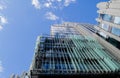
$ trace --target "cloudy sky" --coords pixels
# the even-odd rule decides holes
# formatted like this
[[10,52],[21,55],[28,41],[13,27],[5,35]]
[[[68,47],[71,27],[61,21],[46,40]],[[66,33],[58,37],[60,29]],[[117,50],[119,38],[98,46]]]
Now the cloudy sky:
[[17,74],[21,74],[23,71],[27,71],[28,70],[31,63],[34,52],[35,43],[37,36],[44,33],[45,34],[49,34],[50,30],[50,26],[53,24],[65,22],[67,21],[72,22],[97,24],[97,23],[95,20],[95,19],[98,15],[96,11],[97,11],[96,4],[101,1],[109,1],[107,0],[0,0],[0,78],[7,78],[13,73]]

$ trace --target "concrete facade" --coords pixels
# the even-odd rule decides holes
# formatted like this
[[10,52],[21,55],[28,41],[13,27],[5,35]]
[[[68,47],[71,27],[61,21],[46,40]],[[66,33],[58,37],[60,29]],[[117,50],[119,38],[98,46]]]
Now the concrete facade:
[[120,0],[110,0],[112,1],[105,2],[101,2],[97,4],[97,7],[100,9],[97,11],[99,15],[100,16],[96,19],[98,23],[98,26],[94,27],[99,31],[97,33],[103,37],[109,42],[115,46],[116,48],[120,49]]

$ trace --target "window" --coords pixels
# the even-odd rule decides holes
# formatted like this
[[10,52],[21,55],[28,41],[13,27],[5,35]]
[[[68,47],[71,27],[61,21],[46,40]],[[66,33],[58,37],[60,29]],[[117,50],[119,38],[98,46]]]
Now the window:
[[119,49],[120,49],[120,42],[116,40],[113,38],[109,37],[109,39],[107,41],[111,43],[113,45]]
[[60,64],[55,64],[55,69],[60,69]]
[[101,27],[105,30],[108,31],[109,27],[109,25],[104,24],[103,23]]
[[108,38],[107,34],[103,33],[104,32],[99,32],[99,35],[106,39],[107,38]]
[[107,14],[102,14],[102,19],[106,21],[110,21],[109,22],[112,20],[112,16]]
[[100,18],[102,18],[102,20],[105,14],[100,14]]
[[49,69],[50,68],[50,64],[48,64],[44,63],[43,65],[42,63],[42,68],[45,69]]
[[120,17],[115,17],[114,22],[114,23],[119,24],[120,24]]
[[113,27],[112,28],[111,33],[116,34],[114,35],[120,36],[120,29]]

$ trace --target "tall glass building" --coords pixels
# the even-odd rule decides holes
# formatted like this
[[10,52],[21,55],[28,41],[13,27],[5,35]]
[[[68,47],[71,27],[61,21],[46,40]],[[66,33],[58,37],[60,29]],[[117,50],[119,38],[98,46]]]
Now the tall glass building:
[[113,55],[111,51],[107,49],[101,44],[99,42],[95,37],[93,32],[97,32],[96,31],[93,27],[90,27],[94,25],[87,24],[83,24],[66,22],[67,23],[60,24],[56,24],[52,26],[51,27],[51,35],[49,36],[44,36],[46,35],[40,36],[39,35],[36,42],[35,53],[30,68],[29,77],[32,78],[45,78],[43,77],[52,78],[54,77],[59,78],[77,78],[81,77],[86,78],[93,78],[100,77],[98,78],[104,77],[115,78],[119,77],[120,67],[120,60],[114,55]]
[[120,49],[120,0],[111,0],[107,2],[102,2],[97,4],[97,6],[99,9],[97,12],[99,13],[99,17],[96,19],[98,22],[99,24],[100,25],[95,28],[98,30],[98,34],[104,38],[113,45],[117,48]]

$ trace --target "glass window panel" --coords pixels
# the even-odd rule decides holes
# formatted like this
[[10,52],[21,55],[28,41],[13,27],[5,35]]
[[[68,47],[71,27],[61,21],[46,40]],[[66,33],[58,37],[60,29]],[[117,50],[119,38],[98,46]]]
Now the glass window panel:
[[42,68],[45,69],[49,69],[49,66],[51,65],[47,64],[43,64]]
[[62,64],[62,68],[65,69],[66,69],[66,68],[65,64]]
[[116,34],[114,35],[120,36],[120,29],[113,27],[111,33]]
[[105,14],[100,14],[100,18],[101,16],[102,20]]
[[105,30],[108,31],[109,27],[109,25],[104,24],[103,23],[101,27]]
[[100,35],[105,38],[108,38],[106,34],[102,32],[99,32]]
[[107,21],[111,21],[112,20],[112,16],[107,14],[104,14],[102,18],[103,20]]
[[59,69],[60,68],[60,64],[55,64],[55,69]]
[[119,24],[120,24],[120,17],[115,17],[114,23]]

